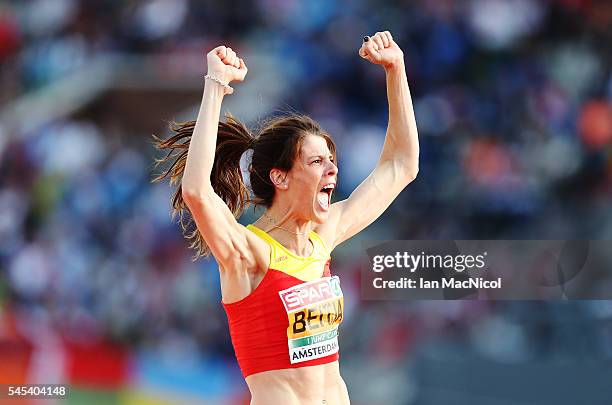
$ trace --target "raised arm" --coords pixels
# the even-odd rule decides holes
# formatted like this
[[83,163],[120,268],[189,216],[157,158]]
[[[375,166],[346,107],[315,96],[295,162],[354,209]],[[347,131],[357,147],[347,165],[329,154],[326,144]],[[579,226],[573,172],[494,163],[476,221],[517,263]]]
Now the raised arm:
[[[225,202],[215,191],[211,182],[211,175],[218,146],[217,137],[220,129],[219,122],[221,105],[224,95],[233,93],[233,89],[227,84],[233,81],[242,81],[247,73],[247,68],[243,60],[237,57],[233,49],[220,46],[207,53],[208,73],[205,81],[204,92],[197,119],[190,142],[182,180],[182,196],[203,238],[220,265],[221,269],[238,269],[246,267],[241,261],[254,261],[250,244],[252,239],[244,227],[237,222],[231,210]],[[234,164],[239,165],[237,155]]]
[[354,191],[349,198],[332,205],[328,224],[324,226],[332,236],[334,246],[340,244],[365,228],[382,214],[405,187],[416,178],[418,171],[419,148],[417,128],[404,64],[403,53],[388,31],[376,33],[374,37],[366,37],[358,53],[361,57],[384,68],[386,76],[386,84],[389,107],[389,120],[383,149],[376,167],[373,171]]
[[[222,101],[225,94],[233,94],[233,89],[228,85],[232,80],[242,81],[246,75],[247,69],[242,59],[237,57],[233,50],[224,46],[220,46],[207,53],[208,75],[205,81],[204,92],[189,148],[185,169],[182,180],[182,187],[183,195],[191,198],[207,193],[212,189],[210,178],[213,166],[216,148],[218,125]],[[220,82],[228,84],[225,86]]]

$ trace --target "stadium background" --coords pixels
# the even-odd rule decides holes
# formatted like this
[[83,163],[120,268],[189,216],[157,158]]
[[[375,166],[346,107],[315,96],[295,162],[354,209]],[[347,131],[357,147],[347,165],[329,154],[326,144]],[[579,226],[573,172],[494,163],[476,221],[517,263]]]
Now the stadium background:
[[421,140],[420,175],[377,223],[335,251],[332,266],[341,277],[348,304],[341,337],[341,368],[354,404],[543,404],[608,403],[612,397],[612,303],[605,301],[549,302],[488,302],[472,301],[364,302],[359,299],[359,239],[612,239],[612,2],[583,0],[351,1],[317,0],[199,1],[191,0],[17,0],[0,3],[0,383],[68,383],[73,389],[67,404],[244,404],[249,396],[232,354],[214,261],[193,261],[169,212],[170,187],[153,184],[151,133],[166,134],[166,121],[194,119],[202,92],[206,50],[223,43],[242,53],[250,69],[245,83],[224,100],[224,108],[252,126],[275,111],[293,109],[312,115],[339,143],[339,197],[347,195],[373,168],[386,130],[387,108],[383,70],[360,59],[357,54],[363,35],[388,28],[404,51]]

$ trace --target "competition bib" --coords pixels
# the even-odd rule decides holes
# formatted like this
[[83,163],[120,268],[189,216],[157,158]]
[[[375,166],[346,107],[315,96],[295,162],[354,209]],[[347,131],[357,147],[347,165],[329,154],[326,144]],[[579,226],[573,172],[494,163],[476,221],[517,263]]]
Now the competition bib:
[[279,292],[280,297],[286,310],[289,322],[287,332],[290,361],[293,364],[324,357],[338,352],[338,326],[343,320],[343,297],[338,277],[334,276],[303,283]]

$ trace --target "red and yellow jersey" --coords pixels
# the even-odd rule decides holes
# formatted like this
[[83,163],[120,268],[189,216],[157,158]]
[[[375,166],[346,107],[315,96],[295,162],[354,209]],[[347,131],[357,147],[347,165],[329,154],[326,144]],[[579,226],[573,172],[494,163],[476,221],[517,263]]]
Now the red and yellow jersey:
[[338,277],[330,274],[330,253],[321,238],[314,231],[308,235],[315,249],[309,257],[301,257],[292,253],[264,231],[250,224],[247,228],[268,243],[271,249],[270,266],[261,282],[254,291],[242,300],[228,304],[223,303],[228,317],[230,333],[238,362],[245,378],[249,375],[265,371],[316,365],[332,362],[338,359],[338,325],[342,322],[344,303]]

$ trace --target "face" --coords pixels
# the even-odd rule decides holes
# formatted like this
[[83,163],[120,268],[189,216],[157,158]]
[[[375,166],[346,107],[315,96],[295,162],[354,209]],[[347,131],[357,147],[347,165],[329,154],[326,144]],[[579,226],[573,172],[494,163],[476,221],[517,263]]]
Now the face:
[[298,156],[291,170],[286,174],[284,188],[277,189],[281,197],[290,199],[290,209],[301,218],[319,223],[323,223],[328,218],[331,201],[331,196],[336,185],[338,171],[326,141],[323,137],[308,134],[304,139]]

